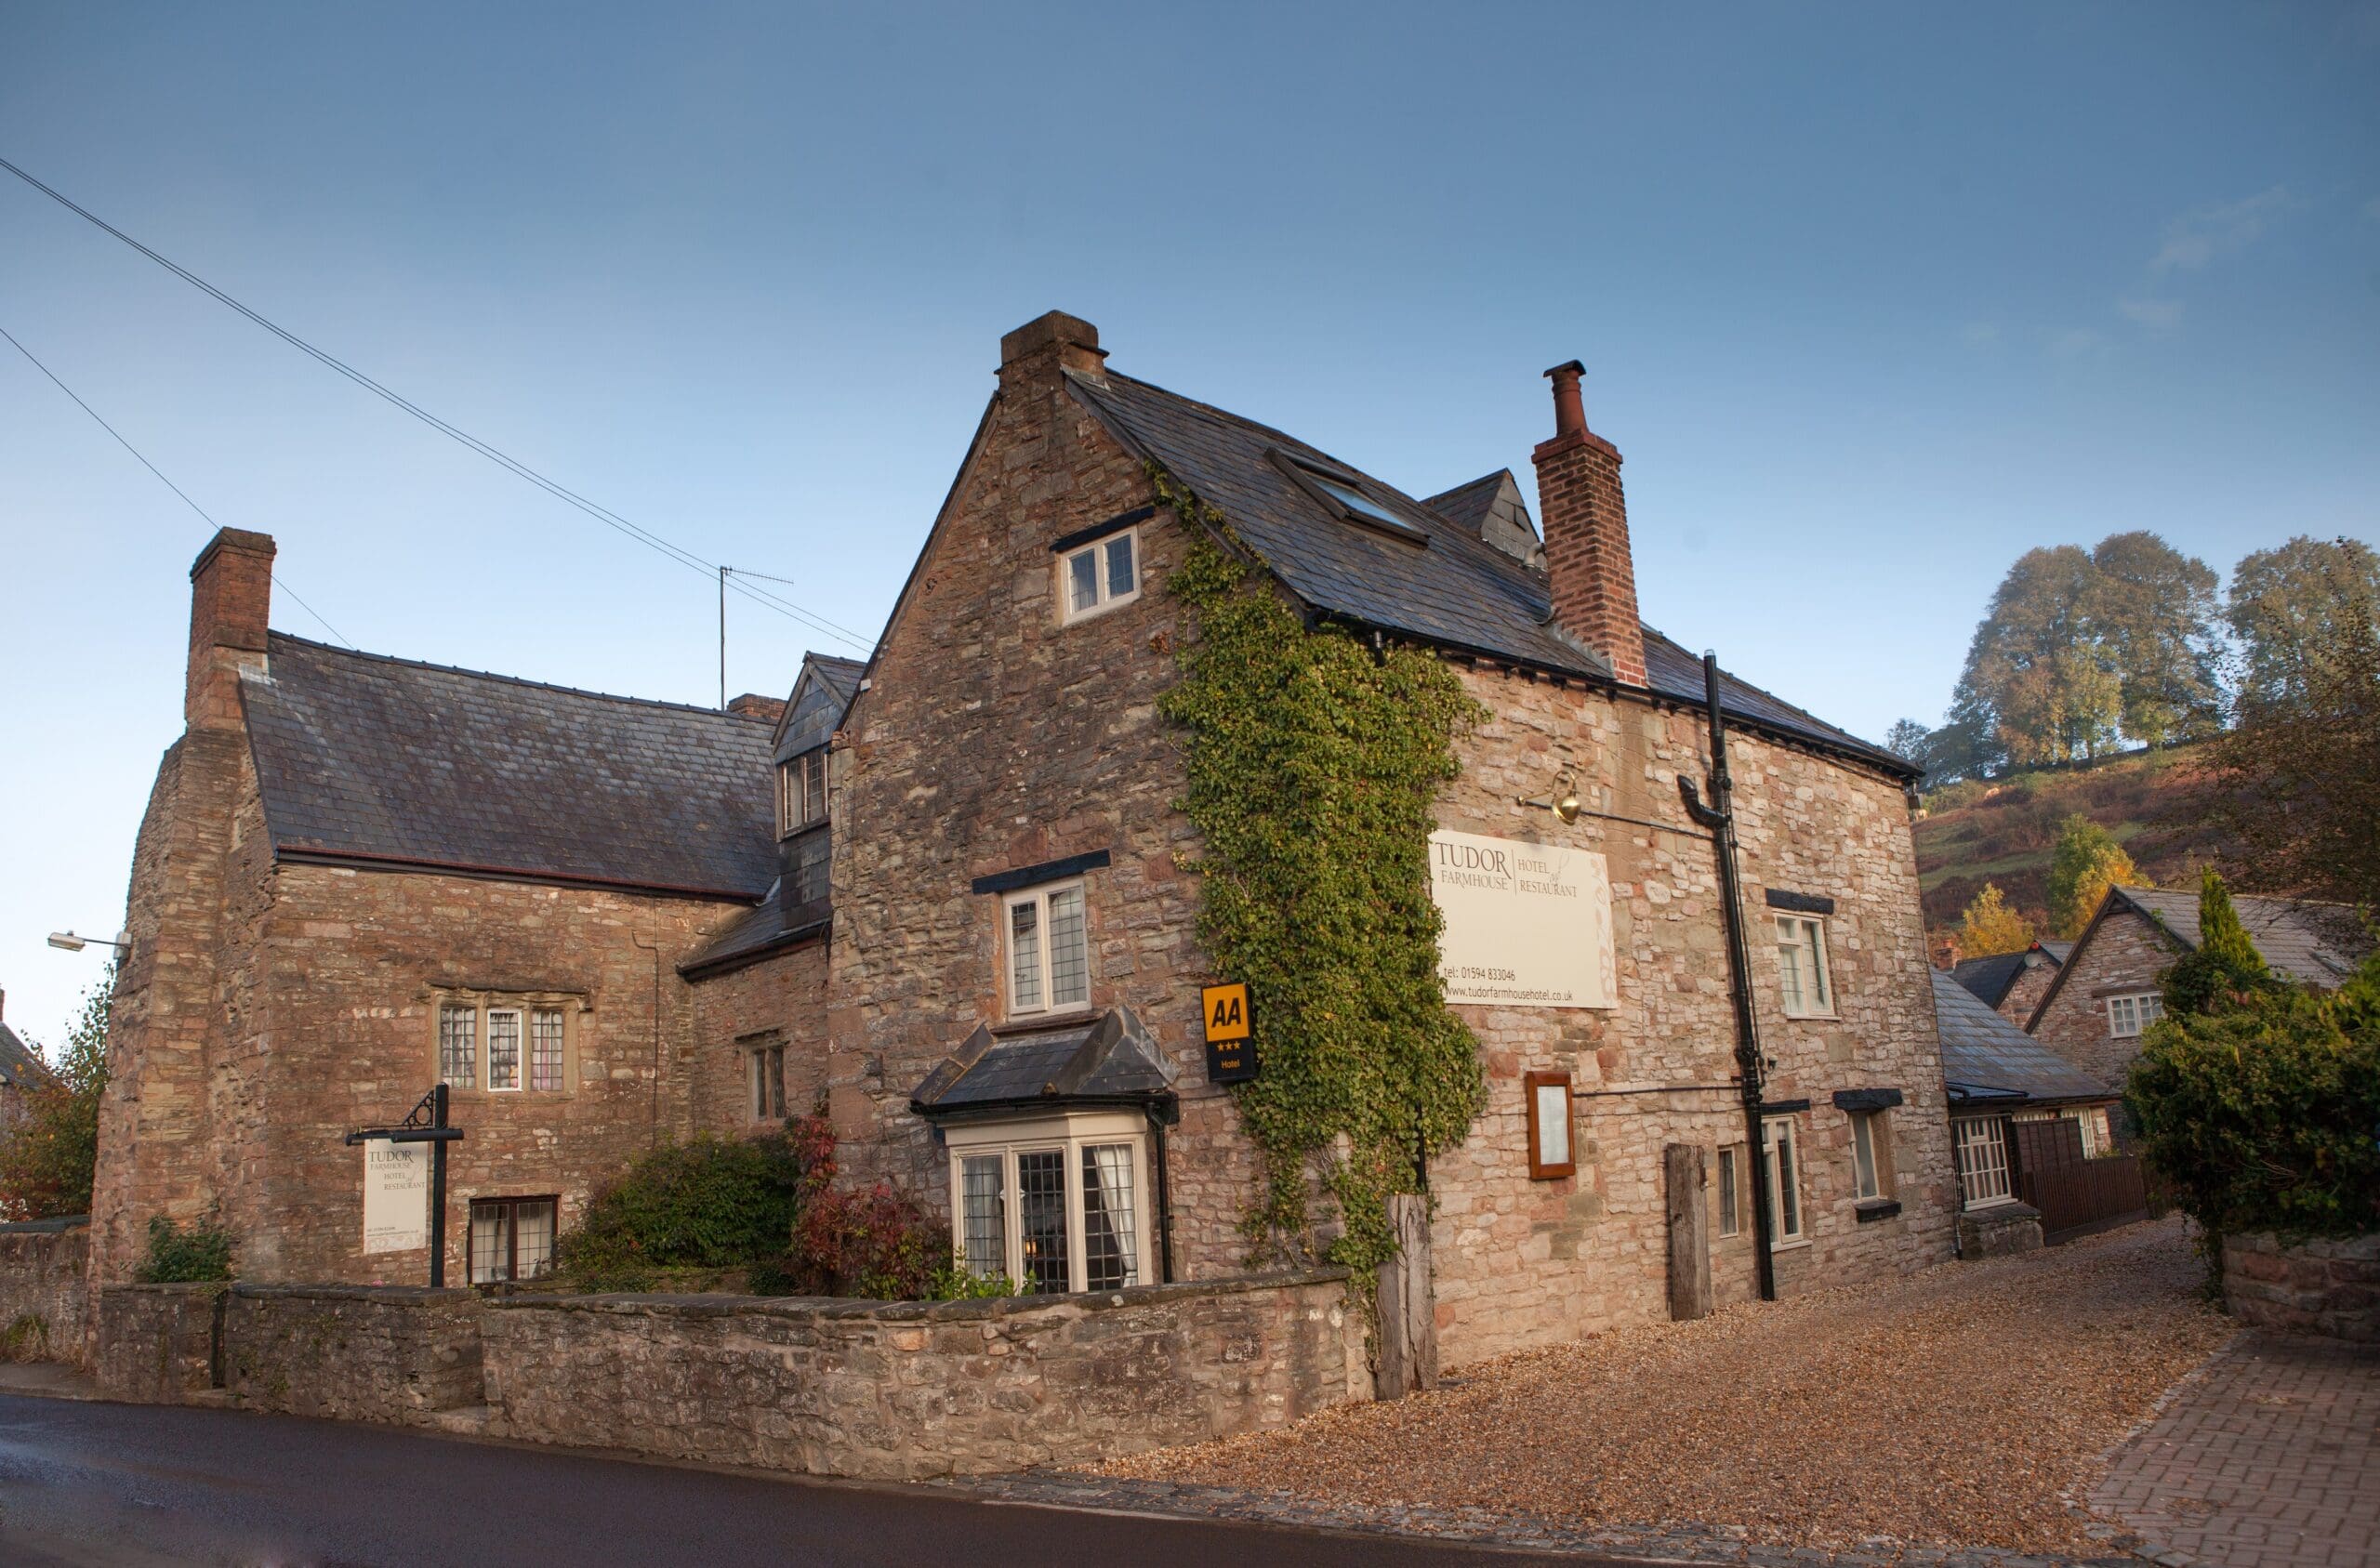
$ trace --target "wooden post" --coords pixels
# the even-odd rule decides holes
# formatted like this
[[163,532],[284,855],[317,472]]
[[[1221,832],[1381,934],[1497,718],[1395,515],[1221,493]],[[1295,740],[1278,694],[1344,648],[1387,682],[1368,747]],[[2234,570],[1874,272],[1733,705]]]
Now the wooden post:
[[1668,1226],[1668,1294],[1671,1315],[1674,1321],[1692,1321],[1710,1314],[1713,1307],[1711,1266],[1706,1227],[1704,1150],[1695,1145],[1669,1144],[1664,1153],[1665,1202]]
[[1380,1345],[1374,1392],[1381,1399],[1391,1400],[1436,1387],[1438,1368],[1427,1198],[1401,1193],[1387,1199],[1388,1218],[1399,1250],[1379,1268],[1377,1291]]

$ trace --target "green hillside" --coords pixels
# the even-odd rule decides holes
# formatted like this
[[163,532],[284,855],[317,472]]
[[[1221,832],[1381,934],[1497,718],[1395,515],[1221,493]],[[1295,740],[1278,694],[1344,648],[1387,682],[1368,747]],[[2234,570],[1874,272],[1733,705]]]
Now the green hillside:
[[2059,826],[2072,813],[2085,814],[2113,834],[2146,875],[2161,885],[2187,881],[2216,849],[2200,834],[2161,825],[2159,818],[2186,811],[2200,781],[2201,747],[2130,753],[2099,762],[1947,785],[1926,795],[1915,838],[1927,928],[1938,931],[1956,924],[1964,906],[1988,881],[1998,884],[2005,897],[2046,933],[2046,878]]

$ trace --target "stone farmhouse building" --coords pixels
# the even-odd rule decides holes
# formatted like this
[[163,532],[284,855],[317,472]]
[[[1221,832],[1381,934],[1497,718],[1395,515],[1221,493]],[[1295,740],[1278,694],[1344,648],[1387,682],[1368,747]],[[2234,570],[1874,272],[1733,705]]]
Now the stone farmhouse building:
[[94,1224],[95,1280],[124,1278],[151,1215],[218,1212],[235,1229],[247,1278],[416,1282],[422,1254],[363,1255],[353,1127],[392,1121],[442,1076],[468,1138],[453,1149],[449,1267],[477,1282],[536,1273],[601,1181],[663,1139],[758,1128],[824,1103],[853,1179],[888,1179],[948,1224],[960,1257],[1040,1290],[1093,1290],[1240,1272],[1260,1166],[1228,1086],[1209,1082],[1200,987],[1223,981],[1197,944],[1197,835],[1181,812],[1183,739],[1157,712],[1194,626],[1166,584],[1193,541],[1153,476],[1196,493],[1306,621],[1437,652],[1486,709],[1438,802],[1441,837],[1543,859],[1580,914],[1548,941],[1587,977],[1567,999],[1451,993],[1482,1046],[1488,1103],[1462,1145],[1429,1165],[1437,1318],[1445,1355],[1458,1362],[1665,1314],[1664,1147],[1703,1150],[1711,1272],[1722,1303],[1754,1292],[1752,1164],[1766,1169],[1780,1293],[1898,1272],[1949,1257],[1958,1201],[1902,761],[1758,689],[1724,676],[1753,1006],[1769,1066],[1757,1140],[1737,1090],[1728,937],[1713,847],[1678,789],[1710,776],[1701,661],[1639,622],[1619,452],[1585,425],[1576,363],[1555,370],[1555,433],[1534,449],[1541,537],[1511,472],[1419,498],[1284,433],[1108,369],[1095,328],[1052,312],[1004,337],[997,387],[870,660],[807,659],[785,703],[742,698],[726,712],[624,699],[333,648],[267,630],[272,541],[227,529],[196,561],[185,732],[166,753],[137,850]]
[[[2110,889],[2025,1023],[2028,1032],[2111,1093],[2121,1093],[2143,1030],[2163,1013],[2157,976],[2199,940],[2199,891],[2121,887]],[[2302,983],[2327,990],[2349,976],[2373,946],[2372,938],[2353,906],[2258,895],[2233,894],[2238,916],[2268,966]]]

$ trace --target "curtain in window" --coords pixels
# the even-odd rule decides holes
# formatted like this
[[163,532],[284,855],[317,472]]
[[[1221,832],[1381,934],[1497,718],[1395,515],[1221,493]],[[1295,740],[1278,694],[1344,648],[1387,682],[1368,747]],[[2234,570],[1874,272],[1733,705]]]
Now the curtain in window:
[[564,1014],[558,1008],[538,1008],[531,1012],[531,1088],[553,1093],[563,1087]]
[[1083,900],[1080,889],[1068,889],[1049,897],[1049,936],[1051,946],[1051,1007],[1078,1006],[1088,1001],[1088,957]]
[[521,1087],[522,1019],[520,1012],[491,1010],[487,1016],[488,1055],[488,1087],[492,1090],[518,1090]]
[[1011,906],[1012,1007],[1022,1011],[1041,1008],[1039,908],[1036,902],[1026,899]]
[[1098,557],[1096,550],[1087,549],[1069,559],[1070,601],[1072,613],[1079,613],[1095,607],[1098,601],[1099,571]]
[[1004,1162],[1000,1154],[967,1156],[961,1166],[961,1232],[964,1260],[970,1272],[982,1277],[1007,1272]]
[[439,1022],[440,1071],[442,1080],[456,1087],[476,1087],[476,1008],[449,1005],[441,1008]]
[[1132,1146],[1117,1144],[1084,1147],[1084,1195],[1086,1232],[1087,1288],[1093,1290],[1117,1288],[1137,1283],[1138,1275],[1134,1232]]

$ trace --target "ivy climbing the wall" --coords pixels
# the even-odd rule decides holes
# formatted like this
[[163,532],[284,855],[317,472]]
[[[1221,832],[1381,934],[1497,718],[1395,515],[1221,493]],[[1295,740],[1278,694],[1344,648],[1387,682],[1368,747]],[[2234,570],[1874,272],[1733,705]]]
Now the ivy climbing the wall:
[[1447,1008],[1437,965],[1440,916],[1431,897],[1427,853],[1437,790],[1458,771],[1456,740],[1485,712],[1435,653],[1394,645],[1377,650],[1346,627],[1305,627],[1299,614],[1215,537],[1248,554],[1220,516],[1152,465],[1158,494],[1185,522],[1191,547],[1169,585],[1197,622],[1179,656],[1183,678],[1162,700],[1165,716],[1188,730],[1188,789],[1180,805],[1204,839],[1199,937],[1218,973],[1250,985],[1262,1073],[1236,1091],[1245,1125],[1263,1153],[1266,1185],[1246,1221],[1258,1258],[1305,1259],[1316,1252],[1308,1192],[1316,1177],[1336,1206],[1342,1229],[1326,1256],[1365,1271],[1394,1255],[1386,1198],[1419,1190],[1418,1161],[1458,1145],[1485,1101],[1477,1040]]

